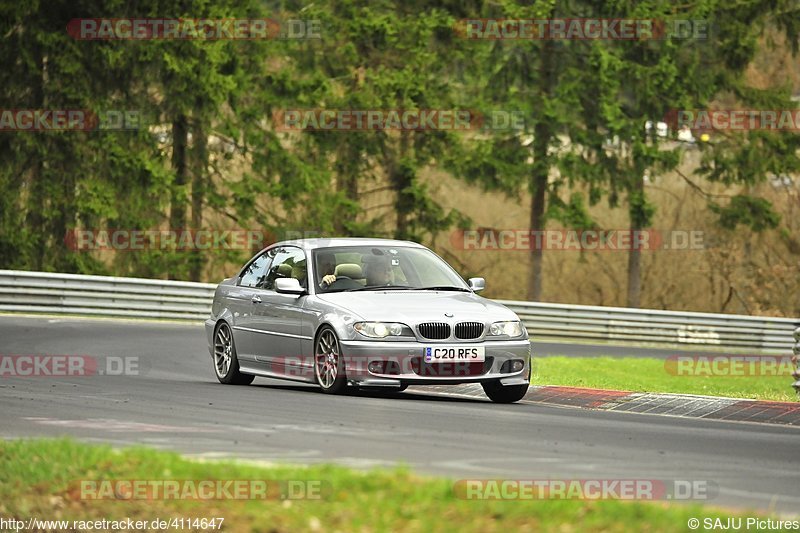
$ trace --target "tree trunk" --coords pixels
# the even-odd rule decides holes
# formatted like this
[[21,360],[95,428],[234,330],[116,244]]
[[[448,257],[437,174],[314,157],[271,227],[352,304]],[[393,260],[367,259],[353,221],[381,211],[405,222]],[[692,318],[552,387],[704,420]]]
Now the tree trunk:
[[358,205],[359,199],[358,176],[359,170],[359,166],[358,162],[361,155],[358,147],[351,143],[345,143],[343,142],[337,151],[335,171],[336,169],[336,189],[339,194],[346,199],[348,203],[345,207],[345,211],[339,213],[334,217],[333,226],[336,235],[342,236],[346,236],[350,234],[348,224],[350,216],[354,216],[351,205]]
[[26,226],[30,233],[33,242],[32,251],[33,249],[32,257],[34,270],[43,270],[47,238],[44,221],[43,212],[46,208],[46,200],[42,158],[36,158],[33,164],[30,176],[30,192],[28,198],[28,210],[26,216]]
[[[530,214],[530,230],[541,237],[532,238],[530,254],[531,260],[531,272],[528,279],[527,296],[528,301],[540,301],[542,291],[542,277],[543,247],[546,240],[543,234],[545,224],[544,217],[548,172],[547,166],[543,165],[544,169],[537,169],[534,165],[534,171],[531,177],[531,186],[532,196]],[[542,156],[534,155],[535,159]]]
[[[627,307],[631,307],[636,308],[640,307],[641,285],[641,251],[634,247],[629,251],[628,264],[628,280],[627,303]],[[635,231],[642,228],[630,228]]]
[[[192,181],[191,204],[192,208],[191,215],[191,225],[194,232],[202,229],[203,219],[203,208],[207,185],[207,169],[208,163],[207,140],[207,134],[203,123],[199,120],[192,126],[192,136],[193,140],[192,151]],[[190,256],[190,265],[189,278],[193,281],[201,281],[203,269],[205,262],[205,255],[199,252],[193,252]]]
[[400,133],[400,143],[398,152],[392,159],[390,167],[390,183],[397,196],[396,205],[396,225],[394,237],[398,239],[408,239],[412,237],[410,229],[410,215],[414,207],[414,197],[406,190],[413,185],[413,174],[405,160],[408,156],[411,131],[403,130]]
[[632,193],[629,199],[629,214],[631,237],[631,247],[628,257],[627,307],[640,308],[641,288],[641,251],[640,246],[633,245],[638,241],[632,237],[640,233],[646,222],[644,213],[645,207],[644,185],[643,172],[640,172],[634,179]]
[[[542,277],[543,247],[545,240],[542,233],[545,225],[544,216],[550,166],[548,150],[553,134],[551,125],[544,116],[536,125],[534,129],[533,154],[533,162],[529,185],[529,190],[532,196],[530,214],[530,230],[541,237],[531,239],[531,248],[530,252],[531,268],[527,286],[527,300],[532,301],[540,301],[542,293]],[[553,72],[555,48],[552,40],[545,40],[542,46],[541,62],[539,67],[540,97],[543,102],[549,98],[552,90],[554,71]]]
[[[169,222],[171,230],[179,231],[185,229],[186,223],[185,187],[188,180],[188,165],[187,156],[188,134],[188,120],[184,114],[180,114],[173,120],[172,127],[173,144],[172,165],[175,175],[175,179],[172,189]],[[169,279],[180,279],[181,275],[170,268],[168,273]]]
[[[75,201],[76,181],[75,174],[64,168],[63,177],[61,178],[59,198],[50,201],[59,206],[52,221],[52,234],[56,239],[63,238],[67,235],[68,228],[74,221],[75,211]],[[61,252],[52,254],[54,262],[50,266],[54,268],[59,272],[75,272],[75,264]],[[70,150],[66,146],[63,150]]]
[[[30,175],[30,192],[28,198],[28,205],[25,224],[31,235],[33,268],[37,270],[43,270],[48,235],[45,226],[45,221],[43,213],[47,208],[46,203],[46,188],[44,172],[44,162],[47,156],[47,147],[50,143],[50,136],[44,135],[40,138],[41,142],[36,145],[41,155],[34,159]],[[40,50],[36,50],[36,58],[40,73],[40,77],[37,84],[32,88],[33,95],[33,107],[42,109],[46,107],[44,92],[44,86],[47,75],[46,68],[46,60]],[[63,234],[58,238],[64,238]]]

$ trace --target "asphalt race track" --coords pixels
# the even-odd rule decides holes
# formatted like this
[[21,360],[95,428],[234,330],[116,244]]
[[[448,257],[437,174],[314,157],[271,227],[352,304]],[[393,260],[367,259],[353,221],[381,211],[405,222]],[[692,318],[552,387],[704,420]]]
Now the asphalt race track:
[[[552,407],[539,404],[499,405],[484,401],[433,395],[413,388],[402,394],[356,392],[340,397],[323,396],[315,387],[259,378],[251,386],[223,386],[215,380],[202,326],[129,321],[0,316],[0,355],[57,354],[140,359],[140,375],[116,376],[0,378],[0,435],[4,438],[70,435],[85,441],[123,445],[139,443],[205,458],[229,457],[267,462],[333,462],[361,469],[405,463],[418,472],[460,479],[628,479],[709,481],[719,486],[719,494],[705,503],[795,514],[800,506],[798,467],[800,463],[800,429],[789,427]],[[666,357],[675,351],[557,344],[534,344],[536,354],[591,355],[616,354],[634,356]]]

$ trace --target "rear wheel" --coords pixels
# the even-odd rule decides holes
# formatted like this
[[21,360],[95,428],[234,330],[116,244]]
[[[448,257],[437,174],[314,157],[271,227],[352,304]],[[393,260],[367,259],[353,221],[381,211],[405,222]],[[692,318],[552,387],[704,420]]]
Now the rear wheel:
[[239,367],[234,341],[231,329],[226,322],[221,322],[217,327],[214,338],[214,361],[215,373],[219,381],[224,384],[245,385],[250,384],[254,380],[255,376],[241,373]]
[[347,386],[347,381],[345,373],[344,362],[337,336],[331,327],[324,327],[318,335],[315,344],[315,363],[314,368],[316,381],[324,393],[335,394],[341,393]]

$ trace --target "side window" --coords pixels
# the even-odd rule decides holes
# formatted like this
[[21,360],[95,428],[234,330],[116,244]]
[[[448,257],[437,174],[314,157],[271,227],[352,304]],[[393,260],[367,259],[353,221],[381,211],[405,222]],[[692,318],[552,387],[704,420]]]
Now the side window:
[[294,278],[298,280],[303,287],[307,287],[307,268],[305,254],[301,249],[293,247],[284,247],[278,251],[268,271],[263,289],[274,290],[275,286],[275,280],[281,278]]
[[268,252],[261,255],[257,258],[246,268],[241,277],[239,283],[240,286],[249,287],[258,287],[264,282],[267,271],[267,267],[270,261],[270,255]]
[[322,251],[316,251],[313,255],[315,259],[315,264],[316,280],[317,286],[324,290],[328,286],[322,284],[322,278],[328,275],[333,275],[336,273],[336,269],[338,262],[335,254],[333,253]]

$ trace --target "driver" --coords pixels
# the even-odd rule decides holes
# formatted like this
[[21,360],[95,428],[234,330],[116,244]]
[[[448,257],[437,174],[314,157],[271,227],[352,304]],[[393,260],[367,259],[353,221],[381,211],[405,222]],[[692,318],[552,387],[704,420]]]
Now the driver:
[[366,265],[366,270],[365,274],[366,278],[366,286],[383,286],[392,284],[392,267],[388,259],[384,258],[380,258],[371,262]]
[[321,288],[329,286],[336,280],[336,276],[334,274],[336,266],[336,260],[334,255],[330,254],[320,254],[320,255],[317,261],[319,284]]

